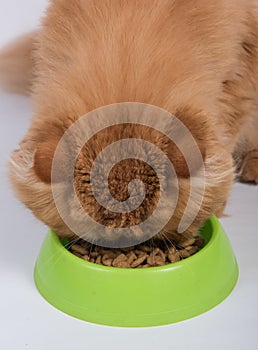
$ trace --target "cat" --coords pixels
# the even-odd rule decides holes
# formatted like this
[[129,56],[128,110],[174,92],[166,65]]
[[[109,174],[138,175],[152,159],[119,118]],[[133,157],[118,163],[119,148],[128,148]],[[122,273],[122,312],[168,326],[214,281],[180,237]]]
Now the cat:
[[[256,0],[187,0],[183,1],[175,0],[52,0],[38,30],[23,37],[0,52],[0,79],[6,88],[31,95],[34,102],[34,113],[29,130],[20,144],[20,148],[12,153],[9,165],[10,180],[17,197],[42,221],[54,230],[61,237],[74,237],[75,233],[65,222],[56,207],[51,189],[51,170],[53,158],[58,143],[68,128],[82,116],[100,107],[116,103],[135,102],[156,106],[174,115],[190,130],[200,150],[205,169],[205,191],[196,216],[191,224],[182,234],[195,235],[206,220],[213,214],[222,216],[234,180],[258,184],[258,6]],[[190,175],[182,153],[176,146],[155,130],[133,125],[124,127],[116,126],[110,129],[104,129],[93,137],[80,153],[75,170],[75,184],[76,192],[85,209],[96,221],[111,227],[134,226],[146,219],[158,202],[160,193],[155,173],[147,164],[131,159],[117,167],[109,177],[111,194],[119,200],[126,200],[128,196],[128,182],[135,177],[140,177],[148,184],[147,197],[142,206],[131,213],[111,213],[97,203],[91,191],[89,181],[90,168],[94,159],[104,147],[120,138],[142,138],[153,143],[167,155],[175,167],[179,184],[179,195],[175,211],[166,225],[156,236],[172,237],[179,232],[178,227],[189,198]],[[73,216],[77,215],[68,198],[66,204]],[[198,174],[195,178],[196,188],[194,195],[198,196]]]

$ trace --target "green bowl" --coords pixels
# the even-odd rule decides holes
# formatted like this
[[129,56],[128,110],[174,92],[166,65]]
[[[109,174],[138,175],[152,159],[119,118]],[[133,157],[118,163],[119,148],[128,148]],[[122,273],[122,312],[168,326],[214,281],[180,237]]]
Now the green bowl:
[[53,231],[49,232],[44,242],[37,260],[34,273],[35,283],[42,296],[51,304],[60,310],[77,318],[99,324],[126,327],[142,327],[168,324],[188,319],[209,310],[226,298],[234,287],[238,277],[238,269],[236,260],[228,239],[216,217],[211,217],[205,224],[200,233],[205,237],[205,246],[196,254],[179,262],[163,266],[140,269],[129,269],[108,267],[88,262],[76,257],[66,249]]

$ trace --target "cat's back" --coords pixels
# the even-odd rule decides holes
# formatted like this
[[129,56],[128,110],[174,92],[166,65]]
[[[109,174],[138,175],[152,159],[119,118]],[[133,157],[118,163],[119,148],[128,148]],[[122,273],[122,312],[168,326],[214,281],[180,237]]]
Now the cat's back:
[[[240,46],[245,39],[255,12],[255,0],[230,0],[226,1],[198,0],[175,1],[171,0],[72,0],[53,0],[43,21],[43,28],[39,37],[38,62],[39,79],[35,86],[39,96],[46,95],[45,100],[60,99],[69,92],[74,101],[85,92],[88,104],[95,106],[116,102],[136,100],[164,106],[171,95],[180,95],[180,85],[184,94],[184,99],[191,95],[191,91],[187,92],[187,84],[193,91],[193,82],[198,83],[199,95],[206,99],[209,85],[213,95],[227,72],[238,63]],[[61,89],[62,93],[53,95],[51,91]],[[206,87],[201,91],[201,86]]]

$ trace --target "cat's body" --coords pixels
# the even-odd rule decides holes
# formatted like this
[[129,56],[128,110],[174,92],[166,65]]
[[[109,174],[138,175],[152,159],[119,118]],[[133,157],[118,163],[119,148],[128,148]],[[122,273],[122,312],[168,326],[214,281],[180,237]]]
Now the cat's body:
[[[13,152],[10,176],[17,195],[34,213],[37,217],[56,230],[59,235],[72,235],[71,230],[64,224],[55,208],[49,183],[52,158],[58,141],[68,127],[81,116],[98,107],[119,102],[139,102],[158,106],[177,116],[192,132],[202,150],[207,176],[205,195],[198,215],[189,229],[189,233],[196,233],[200,225],[213,213],[221,216],[233,181],[234,157],[239,178],[244,181],[258,183],[258,7],[255,0],[231,0],[227,1],[193,0],[179,1],[175,0],[79,0],[69,1],[53,0],[39,32],[24,38],[17,48],[8,49],[0,58],[0,71],[6,82],[23,90],[30,90],[35,103],[35,116],[19,151]],[[175,232],[187,202],[188,188],[187,177],[180,167],[181,161],[179,156],[178,167],[180,182],[180,196],[176,211],[166,230]],[[14,79],[5,71],[9,63],[16,74]],[[94,212],[94,205],[86,200],[89,211]],[[101,221],[102,212],[98,212],[95,217]],[[94,155],[102,148],[97,143]],[[16,69],[23,70],[18,79]],[[111,142],[115,136],[109,136]]]

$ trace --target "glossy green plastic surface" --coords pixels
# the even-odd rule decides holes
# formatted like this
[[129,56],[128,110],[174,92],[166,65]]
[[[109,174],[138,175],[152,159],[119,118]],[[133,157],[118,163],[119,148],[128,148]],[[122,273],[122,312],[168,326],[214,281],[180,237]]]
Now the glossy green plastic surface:
[[128,327],[142,327],[168,324],[187,319],[200,314],[210,309],[226,298],[234,287],[238,277],[238,269],[236,260],[228,239],[216,217],[211,217],[202,228],[201,233],[205,238],[206,244],[198,253],[182,261],[164,266],[140,269],[127,269],[102,266],[82,260],[66,250],[54,232],[50,231],[43,244],[35,266],[34,277],[37,288],[44,298],[55,307],[70,315],[83,320],[104,325]]

